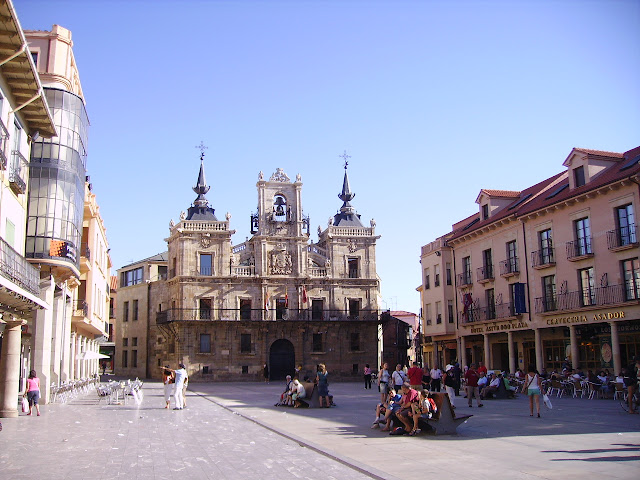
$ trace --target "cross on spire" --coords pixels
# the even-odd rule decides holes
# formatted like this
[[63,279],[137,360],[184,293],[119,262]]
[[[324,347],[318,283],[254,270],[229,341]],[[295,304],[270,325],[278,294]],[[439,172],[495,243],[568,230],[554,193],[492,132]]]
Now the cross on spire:
[[201,141],[199,145],[194,148],[200,149],[201,153],[201,160],[203,160],[205,154],[205,150],[209,148],[208,147],[204,145],[203,141]]
[[348,158],[351,158],[351,156],[347,154],[346,150],[343,151],[345,152],[341,155],[338,155],[339,158],[343,158],[345,163],[344,167],[346,171],[348,164]]

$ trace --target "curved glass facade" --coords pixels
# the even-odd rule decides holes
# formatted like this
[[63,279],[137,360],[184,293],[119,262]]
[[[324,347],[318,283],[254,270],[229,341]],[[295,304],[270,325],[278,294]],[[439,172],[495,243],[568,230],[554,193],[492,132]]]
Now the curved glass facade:
[[45,94],[59,135],[50,139],[39,139],[32,144],[30,163],[29,196],[27,218],[26,247],[25,256],[30,258],[66,260],[78,266],[82,230],[87,152],[87,139],[89,123],[84,104],[81,98],[64,90],[45,88]]

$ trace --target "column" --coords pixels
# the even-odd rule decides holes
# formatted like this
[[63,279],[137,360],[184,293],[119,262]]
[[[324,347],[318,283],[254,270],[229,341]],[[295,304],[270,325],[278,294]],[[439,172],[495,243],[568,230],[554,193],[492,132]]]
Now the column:
[[570,338],[571,360],[572,368],[577,369],[579,368],[580,364],[579,352],[577,339],[576,332],[576,328],[573,324],[569,326],[570,332]]
[[484,340],[484,364],[487,369],[492,368],[490,360],[491,359],[490,352],[489,334],[483,334]]
[[543,367],[544,365],[542,348],[541,329],[538,328],[534,329],[535,337],[535,346],[536,364],[536,368],[539,372]]
[[40,298],[45,301],[49,308],[37,310],[32,340],[33,360],[31,369],[35,370],[40,382],[41,403],[45,404],[49,402],[50,392],[50,387],[52,380],[51,364],[52,350],[53,326],[53,309],[55,286],[55,282],[53,277],[49,276],[42,279],[40,283]]
[[467,361],[466,350],[466,341],[464,336],[463,336],[461,337],[460,338],[460,366],[461,370],[464,370],[464,367],[468,365]]
[[621,372],[622,368],[621,361],[620,347],[618,331],[616,322],[609,322],[611,329],[611,342],[613,358],[613,363],[614,365],[612,374],[616,375]]
[[[87,368],[87,360],[83,359],[80,364],[80,368],[81,378],[86,378]],[[81,339],[81,352],[86,352],[87,350],[87,341],[86,337],[83,336]]]
[[81,369],[82,362],[83,361],[78,358],[82,351],[82,337],[80,334],[76,334],[76,352],[75,358],[76,360],[75,379],[79,379],[83,377],[82,376]]
[[63,309],[63,314],[62,318],[63,322],[62,346],[61,356],[62,356],[61,378],[63,382],[69,381],[73,378],[72,371],[71,340],[71,319],[73,310],[72,303],[69,299],[69,297],[65,295]]
[[514,334],[510,331],[507,332],[508,340],[508,348],[509,364],[508,362],[509,373],[514,374],[516,370],[516,355],[514,346],[513,335]]
[[[2,350],[0,358],[0,418],[18,417],[19,378],[20,366],[21,334],[22,320],[11,319],[6,322],[2,340]],[[5,318],[10,316],[5,314]]]
[[69,360],[69,379],[72,380],[76,378],[76,333],[71,331],[70,337]]

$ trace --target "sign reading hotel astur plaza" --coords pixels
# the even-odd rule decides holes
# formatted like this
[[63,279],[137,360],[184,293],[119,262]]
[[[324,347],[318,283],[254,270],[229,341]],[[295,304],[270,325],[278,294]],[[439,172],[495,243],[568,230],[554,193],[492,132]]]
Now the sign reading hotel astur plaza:
[[498,332],[511,330],[515,330],[528,329],[529,327],[527,322],[521,321],[515,322],[503,322],[479,326],[470,326],[471,333],[474,334],[479,333],[494,332]]
[[627,318],[624,310],[617,310],[613,311],[608,311],[599,313],[587,314],[580,314],[551,317],[546,319],[546,324],[550,326],[574,324],[594,322],[599,322],[622,319],[626,319]]

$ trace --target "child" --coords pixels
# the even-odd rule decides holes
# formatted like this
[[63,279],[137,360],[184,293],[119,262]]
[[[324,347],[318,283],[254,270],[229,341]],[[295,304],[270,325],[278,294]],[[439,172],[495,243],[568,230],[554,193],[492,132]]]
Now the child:
[[393,388],[389,390],[388,401],[388,405],[385,412],[384,417],[385,426],[380,431],[389,431],[392,418],[391,418],[393,414],[399,412],[402,406],[400,402],[403,395],[398,394]]
[[418,428],[418,423],[420,418],[423,414],[427,414],[430,419],[432,416],[432,412],[435,412],[435,402],[429,398],[429,392],[425,390],[420,392],[420,398],[418,403],[412,403],[412,413],[414,425],[412,430],[408,435],[414,436],[422,431]]

